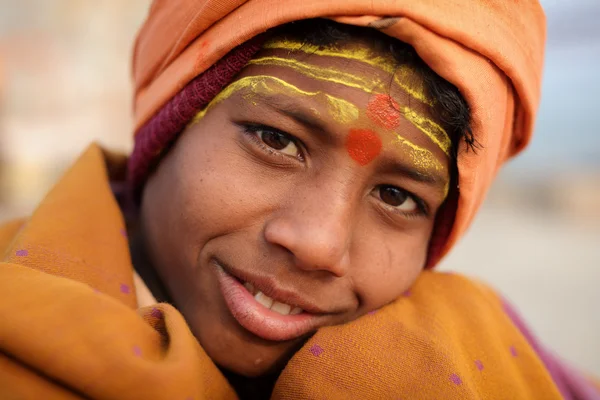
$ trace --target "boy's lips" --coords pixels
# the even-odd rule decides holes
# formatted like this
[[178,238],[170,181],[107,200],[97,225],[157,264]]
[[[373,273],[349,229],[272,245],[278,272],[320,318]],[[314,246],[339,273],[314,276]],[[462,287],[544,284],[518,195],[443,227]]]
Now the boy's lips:
[[[216,268],[218,281],[224,300],[232,315],[243,328],[264,339],[274,341],[282,341],[294,339],[308,333],[325,324],[328,316],[309,302],[302,299],[300,295],[288,291],[284,291],[276,288],[271,281],[265,282],[256,282],[260,280],[248,277],[248,281],[239,276],[239,272],[232,272],[229,267],[226,271],[222,264],[215,260],[214,264]],[[248,282],[273,300],[290,306],[290,310],[301,308],[302,312],[298,314],[293,312],[287,315],[271,310],[256,299],[243,284]]]

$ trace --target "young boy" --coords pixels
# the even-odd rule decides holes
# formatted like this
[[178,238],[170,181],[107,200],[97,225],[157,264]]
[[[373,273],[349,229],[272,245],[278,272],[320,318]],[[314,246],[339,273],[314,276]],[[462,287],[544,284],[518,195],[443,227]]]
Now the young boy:
[[[295,2],[271,1],[224,2],[208,1],[155,2],[137,41],[134,61],[136,130],[134,151],[128,162],[128,188],[122,191],[126,161],[92,146],[51,192],[29,220],[10,223],[0,232],[0,242],[6,250],[0,279],[4,327],[0,335],[0,386],[10,398],[202,399],[207,398],[528,398],[595,397],[593,387],[544,352],[523,328],[511,309],[488,289],[463,277],[429,272],[464,231],[499,165],[527,143],[538,98],[543,38],[543,14],[536,3],[506,6],[471,1],[462,6],[361,1]],[[346,14],[333,20],[314,18]]]

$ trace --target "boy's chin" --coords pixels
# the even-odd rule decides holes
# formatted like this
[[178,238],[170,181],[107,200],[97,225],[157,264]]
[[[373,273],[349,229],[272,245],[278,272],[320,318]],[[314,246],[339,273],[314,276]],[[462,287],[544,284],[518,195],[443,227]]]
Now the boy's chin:
[[284,368],[287,363],[306,341],[306,339],[293,341],[283,342],[273,342],[273,344],[259,344],[250,342],[246,343],[237,343],[218,349],[204,348],[210,358],[221,368],[235,374],[246,377],[252,378],[276,374],[279,374]]
[[212,358],[219,367],[233,373],[244,377],[253,378],[276,374],[281,372],[293,354],[294,353],[286,352],[279,355],[271,353],[256,357],[252,357],[249,353],[255,353],[251,351],[244,354],[232,357],[233,354],[228,354],[221,360]]

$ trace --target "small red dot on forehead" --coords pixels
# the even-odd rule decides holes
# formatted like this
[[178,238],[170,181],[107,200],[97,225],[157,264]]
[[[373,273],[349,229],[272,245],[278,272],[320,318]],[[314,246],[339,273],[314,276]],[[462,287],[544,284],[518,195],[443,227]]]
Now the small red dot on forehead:
[[398,103],[388,95],[380,94],[376,94],[370,101],[367,108],[367,114],[369,118],[379,126],[388,129],[395,129],[400,125],[401,116]]
[[379,136],[374,132],[370,130],[358,129],[352,129],[349,134],[346,140],[346,146],[349,156],[362,166],[366,165],[372,161],[380,154],[382,147],[382,142]]

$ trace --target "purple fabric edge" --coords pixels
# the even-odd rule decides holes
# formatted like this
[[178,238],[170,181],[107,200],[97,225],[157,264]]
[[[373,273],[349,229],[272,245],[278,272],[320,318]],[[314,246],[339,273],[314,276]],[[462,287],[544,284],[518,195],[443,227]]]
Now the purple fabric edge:
[[583,375],[549,352],[545,350],[524,322],[517,312],[506,299],[501,298],[504,310],[514,324],[524,336],[543,362],[563,397],[568,400],[600,400],[600,394],[592,384]]

